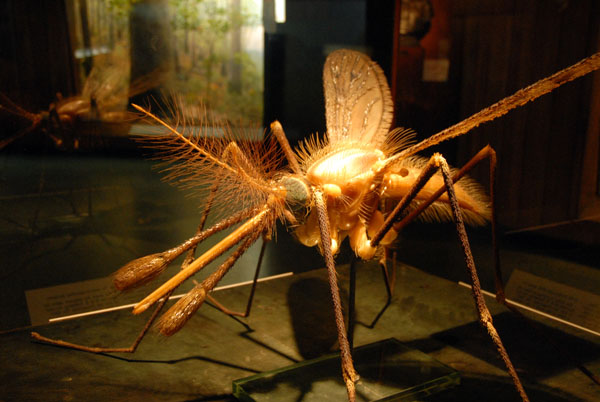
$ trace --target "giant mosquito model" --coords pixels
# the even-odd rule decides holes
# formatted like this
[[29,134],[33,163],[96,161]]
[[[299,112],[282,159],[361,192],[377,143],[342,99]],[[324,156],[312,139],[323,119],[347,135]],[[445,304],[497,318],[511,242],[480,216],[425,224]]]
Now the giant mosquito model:
[[[392,242],[402,227],[423,214],[438,220],[454,220],[472,283],[472,290],[480,321],[494,342],[522,399],[528,401],[526,393],[495,328],[481,291],[464,224],[483,224],[489,220],[495,232],[494,191],[495,152],[488,145],[460,170],[451,169],[441,155],[436,153],[428,159],[416,156],[417,152],[445,140],[464,134],[481,123],[489,121],[550,91],[564,83],[600,68],[600,53],[522,90],[467,119],[417,144],[413,144],[413,134],[408,130],[390,130],[393,111],[392,97],[382,70],[364,54],[348,50],[338,50],[328,55],[323,72],[327,131],[324,139],[308,139],[296,151],[292,150],[279,123],[273,122],[271,129],[288,163],[288,169],[277,168],[281,152],[272,138],[259,149],[230,139],[209,141],[200,133],[189,138],[151,112],[136,106],[142,112],[168,129],[171,134],[166,140],[154,140],[170,162],[170,177],[190,186],[209,184],[211,189],[203,220],[220,193],[229,201],[241,198],[242,208],[206,230],[201,223],[197,234],[177,247],[132,261],[116,272],[114,282],[119,290],[127,289],[154,278],[177,257],[188,251],[188,258],[199,242],[217,232],[243,222],[221,241],[196,259],[186,258],[181,270],[135,306],[133,312],[139,314],[158,302],[160,308],[176,287],[231,248],[238,245],[221,266],[171,307],[158,322],[159,332],[169,336],[181,328],[206,299],[208,294],[242,254],[260,237],[269,239],[276,221],[281,220],[290,226],[299,240],[307,246],[318,246],[326,261],[341,352],[342,372],[350,401],[355,400],[355,384],[360,378],[354,368],[344,322],[336,276],[334,257],[342,241],[348,236],[351,248],[361,259],[370,259]],[[473,181],[463,176],[473,165],[487,158],[490,164],[491,202]],[[91,348],[46,338],[34,333],[36,339],[64,346],[95,352],[134,351],[145,330],[130,349]],[[385,200],[398,202],[390,213],[379,208]]]
[[125,110],[129,98],[143,93],[157,86],[162,81],[162,71],[158,70],[135,80],[130,83],[123,79],[123,66],[116,64],[100,65],[94,66],[85,81],[81,94],[67,97],[57,94],[56,101],[50,103],[48,109],[35,113],[27,110],[16,103],[4,94],[0,92],[0,110],[29,121],[27,126],[15,133],[0,139],[0,150],[35,130],[40,129],[49,138],[56,149],[72,151],[80,148],[80,139],[77,134],[76,125],[83,121],[99,121],[107,123],[121,123],[132,122],[138,116]]

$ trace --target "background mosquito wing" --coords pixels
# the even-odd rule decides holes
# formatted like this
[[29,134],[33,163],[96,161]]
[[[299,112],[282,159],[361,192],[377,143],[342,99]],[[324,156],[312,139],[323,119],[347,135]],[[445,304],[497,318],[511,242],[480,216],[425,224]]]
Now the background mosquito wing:
[[344,49],[335,51],[328,56],[324,66],[323,77],[325,100],[327,129],[329,141],[333,143],[343,140],[353,140],[378,146],[383,143],[390,127],[393,115],[393,104],[390,91],[384,74],[380,67],[364,54],[354,51]]

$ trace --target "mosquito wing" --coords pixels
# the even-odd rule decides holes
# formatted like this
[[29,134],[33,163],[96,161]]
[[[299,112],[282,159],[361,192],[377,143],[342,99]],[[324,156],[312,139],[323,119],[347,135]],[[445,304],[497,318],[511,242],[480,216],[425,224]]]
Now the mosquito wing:
[[354,51],[344,49],[335,51],[328,56],[324,66],[323,77],[325,100],[327,132],[330,143],[348,140],[379,146],[383,143],[389,130],[393,115],[393,104],[390,91],[384,74],[380,67],[364,54]]

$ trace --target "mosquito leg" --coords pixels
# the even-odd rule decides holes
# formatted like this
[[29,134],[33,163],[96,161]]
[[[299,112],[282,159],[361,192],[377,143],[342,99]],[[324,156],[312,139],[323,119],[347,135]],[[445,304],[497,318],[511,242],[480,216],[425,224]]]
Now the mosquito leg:
[[[60,117],[57,112],[54,104],[51,104],[49,111],[49,122],[47,135],[52,139],[57,147],[60,147],[64,145],[64,138],[68,136],[71,137],[67,132],[66,127],[62,123]],[[60,134],[59,136],[55,136],[51,131],[57,130]]]
[[220,310],[226,314],[234,316],[243,317],[249,317],[255,292],[258,281],[259,274],[267,244],[270,238],[263,237],[261,248],[258,259],[248,301],[244,312],[240,312],[234,311],[226,307],[219,302],[215,299],[208,293],[207,298],[213,304]]
[[[367,328],[372,329],[391,304],[395,286],[396,264],[396,250],[389,245],[384,246],[384,253],[378,262],[381,269],[387,296],[385,304],[377,314],[370,324],[366,325]],[[386,202],[380,199],[379,203],[381,209],[386,210]],[[388,263],[391,259],[391,271],[388,267]],[[380,177],[379,182],[379,186],[381,186],[382,180]]]
[[289,165],[293,172],[297,174],[301,174],[301,169],[295,154],[292,149],[289,143],[282,127],[279,121],[274,121],[270,126],[273,133],[280,144],[288,161]]
[[496,203],[495,179],[496,177],[496,153],[492,150],[490,157],[490,167],[489,171],[490,177],[490,193],[492,217],[491,220],[492,242],[494,262],[495,276],[496,300],[517,315],[530,324],[546,342],[552,346],[554,350],[566,360],[571,362],[585,375],[600,386],[600,377],[594,374],[577,359],[567,350],[559,345],[551,338],[543,335],[537,322],[528,318],[506,300],[504,282],[502,277],[498,241],[498,233]]
[[[156,265],[168,265],[175,258],[190,248],[198,244],[199,242],[221,230],[225,229],[254,213],[255,209],[248,209],[226,219],[205,230],[178,246],[167,251],[135,260],[124,266],[120,271],[132,264],[136,263],[141,266],[148,265],[152,263]],[[172,290],[164,294],[158,302],[156,307],[150,318],[132,345],[127,348],[111,348],[91,347],[72,343],[60,340],[56,340],[45,337],[36,332],[32,332],[31,335],[34,339],[54,345],[95,353],[103,353],[118,352],[133,353],[153,323],[171,294]],[[134,281],[123,277],[121,285],[123,290],[134,286],[140,282],[133,283]],[[137,268],[132,268],[134,277]]]
[[486,157],[493,150],[488,146],[483,149],[457,173],[452,177],[448,166],[444,158],[438,154],[434,154],[423,169],[413,186],[388,216],[381,228],[371,239],[371,244],[375,247],[392,226],[396,229],[413,220],[423,210],[437,199],[443,193],[444,187],[435,193],[427,200],[422,203],[417,210],[412,212],[403,218],[398,225],[394,225],[394,221],[402,214],[421,189],[437,170],[441,170],[449,200],[467,267],[471,277],[473,295],[478,312],[480,322],[486,329],[494,342],[523,401],[529,400],[498,334],[492,323],[492,318],[484,300],[476,270],[458,201],[454,192],[453,184],[475,164],[480,160]]
[[[249,315],[263,258],[266,246],[266,241],[271,240],[263,237],[263,241],[261,247],[253,281],[245,311],[241,312],[235,311],[228,308],[219,302],[209,294],[206,297],[220,310],[226,314],[234,316],[245,317]],[[257,175],[259,174],[235,142],[230,142],[222,154],[223,159],[228,160],[232,165],[237,167],[244,172],[251,172]],[[212,204],[218,183],[216,182],[211,190],[211,194],[209,198],[210,204]],[[203,217],[203,221],[205,220],[210,208],[206,208]],[[189,252],[187,256],[191,258],[188,264],[193,260],[193,253]]]
[[[218,189],[218,180],[211,186],[204,210],[197,228],[196,235],[198,235],[204,230],[204,226],[213,204],[216,192]],[[184,268],[188,265],[195,259],[195,255],[197,244],[190,248],[187,253],[185,258],[182,264],[182,268]]]
[[[401,216],[412,200],[425,184],[430,177],[434,174],[437,169],[434,163],[430,160],[428,164],[423,170],[416,182],[413,188],[389,215],[379,232],[375,234],[371,240],[371,244],[375,247],[392,226],[397,233],[405,226],[412,221],[443,194],[446,188],[442,187],[429,198],[421,203],[401,220],[396,222],[399,216]],[[378,314],[368,328],[373,328],[374,326],[391,302],[393,288],[395,282],[396,262],[395,251],[392,251],[392,274],[390,275],[386,262],[387,258],[384,258],[380,263],[384,277],[388,299],[382,310]],[[496,162],[495,151],[488,145],[479,152],[459,170],[454,175],[452,179],[454,183],[459,180],[478,163],[486,157],[490,158],[490,171],[495,170]],[[492,227],[495,228],[496,222],[494,215],[492,217]],[[498,260],[498,249],[495,247],[495,260]],[[491,197],[493,201],[493,180],[490,189],[491,187]],[[496,276],[500,276],[499,265],[497,266]],[[387,256],[389,249],[386,247],[385,251]],[[491,212],[495,213],[493,207]]]
[[36,128],[39,124],[39,120],[33,123],[27,127],[21,130],[15,134],[11,136],[0,141],[0,150],[1,150],[16,140],[24,136]]
[[121,291],[135,287],[154,279],[158,275],[172,262],[183,253],[207,238],[257,213],[257,208],[249,208],[233,215],[215,224],[209,228],[196,235],[177,246],[165,251],[145,256],[131,261],[119,269],[114,275],[114,283],[116,288]]
[[[393,295],[393,290],[395,286],[396,258],[396,251],[390,251],[389,247],[385,247],[385,256],[381,259],[379,263],[381,270],[386,290],[387,297],[384,305],[374,318],[371,323],[365,326],[370,329],[373,329],[379,320],[391,304]],[[387,254],[391,252],[392,255],[391,260],[392,261],[391,274],[387,264]]]
[[260,235],[265,226],[265,222],[270,221],[273,215],[273,208],[267,201],[260,209],[257,213],[204,253],[184,269],[180,271],[135,305],[133,309],[133,314],[139,314],[146,310],[160,299],[166,294],[176,288],[183,282],[202,269],[211,262],[248,236],[258,230]]
[[465,260],[472,282],[472,291],[479,317],[480,322],[488,332],[505,364],[519,394],[523,401],[529,401],[524,389],[499,335],[492,322],[492,316],[488,309],[483,296],[473,257],[471,251],[458,201],[454,192],[453,183],[448,165],[444,158],[440,154],[436,154],[431,158],[436,160],[440,167],[449,198],[452,211]]
[[238,168],[242,173],[247,175],[249,171],[253,175],[259,175],[255,167],[247,158],[235,141],[231,141],[224,150],[221,157],[231,163],[234,167]]
[[349,295],[348,302],[348,324],[347,335],[349,347],[352,352],[354,343],[353,342],[355,323],[355,304],[356,276],[356,267],[358,260],[357,256],[353,253],[350,265]]
[[39,114],[35,114],[26,110],[18,105],[7,96],[4,93],[0,92],[0,109],[6,110],[8,112],[17,116],[23,117],[33,122],[37,120],[41,120],[40,116]]
[[204,302],[209,292],[213,290],[216,285],[236,262],[258,238],[264,229],[259,229],[254,233],[250,233],[244,237],[241,237],[242,243],[218,268],[201,283],[197,285],[182,298],[175,303],[159,320],[157,324],[159,330],[161,334],[168,336],[172,335],[184,326],[185,324]]
[[36,332],[31,332],[31,336],[38,341],[57,346],[87,352],[100,354],[101,353],[134,353],[140,343],[150,328],[167,301],[171,293],[169,293],[160,301],[142,330],[135,339],[131,346],[124,348],[100,347],[92,347],[73,343],[61,340],[53,339],[45,337]]
[[[230,142],[222,154],[223,159],[231,160],[232,163],[243,171],[250,171],[256,174],[256,171],[235,142]],[[210,188],[209,193],[203,213],[197,230],[196,235],[203,231],[204,226],[213,204],[220,181],[218,178]],[[194,260],[195,256],[196,246],[193,246],[188,252],[182,266],[183,269]]]
[[486,122],[488,122],[502,116],[511,110],[526,104],[568,82],[583,76],[600,68],[600,53],[595,53],[587,58],[550,76],[536,82],[499,101],[464,120],[434,135],[423,141],[400,152],[389,158],[388,163],[410,156],[441,142],[461,135]]
[[[386,255],[382,268],[383,275],[386,286],[386,290],[389,301],[393,295],[396,280],[397,252],[395,249],[391,249],[390,247],[386,247],[385,250]],[[391,270],[388,269],[388,265],[387,261],[391,261],[392,265]]]
[[410,204],[430,178],[434,175],[438,168],[433,158],[431,158],[423,169],[410,190],[406,194],[398,203],[394,209],[389,213],[381,227],[375,235],[371,239],[371,247],[377,247],[383,238],[393,226],[395,222],[402,214]]
[[[495,207],[496,203],[496,198],[495,183],[497,160],[495,151],[490,145],[486,145],[458,171],[452,177],[452,182],[456,183],[477,164],[486,158],[490,159],[489,160],[491,214],[491,222],[492,242],[497,296],[504,300],[504,295],[502,275],[500,268],[500,262],[498,244],[497,212]],[[408,214],[401,220],[393,224],[393,228],[398,232],[404,227],[411,222],[428,207],[440,197],[444,191],[446,191],[445,187],[442,187]]]
[[319,189],[314,192],[314,198],[317,210],[321,239],[321,245],[327,268],[329,281],[334,310],[341,356],[343,377],[346,384],[349,400],[353,402],[356,398],[355,383],[360,378],[356,371],[355,371],[346,332],[340,297],[334,260],[331,248],[331,241],[326,203],[323,194]]
[[[491,227],[493,255],[495,278],[496,300],[514,313],[521,317],[535,328],[538,329],[536,323],[525,316],[517,309],[506,301],[503,277],[501,269],[500,256],[498,244],[498,232],[496,202],[496,193],[495,182],[497,162],[496,152],[489,144],[483,148],[457,172],[452,177],[454,184],[476,165],[488,157],[489,163],[489,174],[491,210]],[[412,221],[444,192],[446,188],[442,187],[441,188],[408,214],[400,221],[393,224],[394,230],[399,231],[405,226]],[[554,346],[554,349],[566,359],[574,363],[580,371],[596,383],[600,385],[600,378],[592,373],[568,352],[549,338],[545,337],[546,341]]]
[[270,188],[263,186],[265,185],[256,179],[262,176],[256,168],[248,159],[236,143],[232,141],[227,146],[222,154],[223,161],[227,159],[229,168],[234,169],[237,174],[243,177],[250,183],[254,183],[257,187],[261,187],[266,190],[270,190]]
[[[75,344],[59,340],[53,340],[42,336],[35,332],[31,334],[37,340],[56,345],[94,353],[109,353],[113,352],[134,353],[140,343],[145,336],[172,293],[171,291],[160,300],[155,309],[131,346],[127,348],[91,347]],[[207,205],[202,216],[196,235],[198,235],[202,232],[208,214],[210,210],[216,189],[216,183],[211,189]],[[188,252],[186,258],[183,263],[183,266],[188,265],[194,258],[195,249],[197,245],[196,243]],[[90,199],[90,216],[91,214],[91,197]]]
[[257,266],[255,272],[249,298],[244,315],[242,316],[246,317],[249,316],[254,296],[258,279],[260,272],[260,268],[261,268],[267,244],[270,240],[270,236],[268,237],[263,236],[263,240],[261,245],[261,249],[259,254],[259,258],[257,262]]
[[[478,163],[487,157],[490,158],[490,167],[492,170],[492,163],[495,170],[495,152],[491,146],[488,145],[481,150],[459,170],[454,175],[452,178],[453,183],[457,182]],[[393,226],[396,231],[400,231],[404,227],[411,222],[428,207],[440,197],[446,190],[443,186],[426,200],[420,203],[418,207],[413,210],[404,217],[400,221],[393,223]],[[491,223],[494,227],[496,224],[494,218]],[[489,190],[493,191],[492,186]],[[419,187],[419,192],[422,187]],[[490,195],[493,199],[493,194]]]
[[24,136],[39,126],[42,121],[42,118],[41,114],[35,114],[24,109],[15,103],[4,94],[0,92],[0,109],[19,117],[27,119],[32,123],[29,126],[24,128],[13,135],[0,141],[0,151],[2,149],[14,141]]
[[[385,247],[385,254],[379,262],[383,278],[387,296],[385,304],[384,304],[370,324],[359,322],[358,323],[372,330],[381,317],[390,305],[391,305],[395,283],[396,258],[395,251],[391,251],[388,247]],[[357,257],[353,255],[350,267],[350,284],[349,309],[348,338],[351,350],[353,346],[353,342],[352,338],[354,330],[353,329],[355,320],[353,315],[354,309],[354,299],[353,295],[355,284],[355,265],[357,262]],[[388,253],[392,253],[391,261],[392,259],[391,275],[387,263],[388,257]]]

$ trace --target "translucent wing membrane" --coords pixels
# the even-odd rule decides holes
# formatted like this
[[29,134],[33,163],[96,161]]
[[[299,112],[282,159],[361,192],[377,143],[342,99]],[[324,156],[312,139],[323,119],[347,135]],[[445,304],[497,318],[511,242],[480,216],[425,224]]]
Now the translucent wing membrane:
[[330,144],[334,144],[343,140],[348,140],[371,144],[377,147],[383,144],[390,127],[393,116],[393,103],[384,73],[379,66],[365,55],[358,52],[344,49],[331,53],[326,60],[323,73],[323,80],[325,99],[327,132]]
[[[90,117],[106,121],[117,120],[127,120],[132,119],[132,115],[125,112],[130,98],[148,91],[159,86],[163,81],[165,77],[165,72],[159,69],[153,71],[130,82],[129,77],[123,74],[123,70],[126,66],[118,64],[105,63],[94,66],[90,74],[86,80],[81,95],[76,97],[85,102],[90,110]],[[67,102],[72,99],[68,97]],[[57,107],[60,107],[60,101]]]

